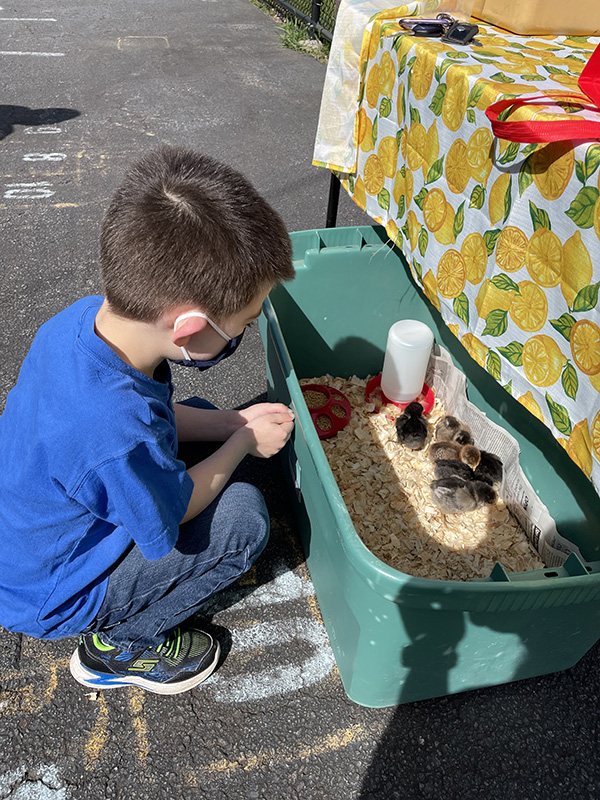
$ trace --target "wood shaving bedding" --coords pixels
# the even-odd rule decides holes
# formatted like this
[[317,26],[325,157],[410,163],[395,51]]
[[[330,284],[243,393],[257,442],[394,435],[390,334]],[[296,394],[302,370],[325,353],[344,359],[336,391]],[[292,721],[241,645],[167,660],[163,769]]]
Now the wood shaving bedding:
[[337,389],[345,394],[353,408],[349,424],[335,436],[321,442],[358,535],[371,552],[388,565],[412,576],[433,579],[466,581],[476,577],[488,577],[496,562],[500,562],[508,573],[543,568],[543,562],[502,500],[467,513],[444,515],[431,499],[430,484],[435,478],[434,467],[427,454],[436,424],[446,413],[437,397],[431,414],[426,418],[429,429],[425,447],[417,452],[402,446],[397,439],[395,420],[402,411],[388,404],[375,414],[375,403],[366,403],[364,394],[367,381],[353,376],[347,380],[326,375],[320,377],[300,380],[301,384],[316,383]]

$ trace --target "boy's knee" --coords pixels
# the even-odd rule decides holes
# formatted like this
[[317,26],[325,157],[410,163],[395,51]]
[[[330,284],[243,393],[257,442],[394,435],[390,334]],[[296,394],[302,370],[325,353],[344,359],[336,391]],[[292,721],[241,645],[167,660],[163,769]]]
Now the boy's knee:
[[236,482],[228,486],[223,495],[224,506],[223,511],[238,520],[246,538],[251,561],[255,560],[265,547],[269,536],[270,525],[269,514],[262,493],[253,485],[242,482]]

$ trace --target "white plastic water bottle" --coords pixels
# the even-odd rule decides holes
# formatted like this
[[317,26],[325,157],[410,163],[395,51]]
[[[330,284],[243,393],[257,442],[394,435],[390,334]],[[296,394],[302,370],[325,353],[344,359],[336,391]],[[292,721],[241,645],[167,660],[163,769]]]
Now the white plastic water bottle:
[[416,399],[421,393],[434,340],[434,334],[426,324],[416,320],[404,319],[393,324],[389,330],[380,387],[388,399],[401,404],[409,403]]

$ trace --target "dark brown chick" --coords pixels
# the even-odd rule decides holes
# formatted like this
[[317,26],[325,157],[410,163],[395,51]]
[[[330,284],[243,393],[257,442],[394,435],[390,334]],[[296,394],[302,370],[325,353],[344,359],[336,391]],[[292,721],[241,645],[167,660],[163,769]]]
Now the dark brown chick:
[[480,451],[480,460],[474,471],[475,479],[486,482],[495,487],[500,487],[503,477],[503,465],[501,459],[497,456],[487,451]]
[[476,480],[470,482],[470,488],[474,495],[479,505],[496,503],[497,498],[497,494],[493,487],[492,487],[486,482],[475,479]]
[[473,510],[477,507],[477,502],[469,487],[469,483],[458,477],[446,477],[446,478],[435,480],[431,483],[431,492],[432,500],[437,507],[445,514],[451,514],[465,512]]
[[453,440],[456,433],[463,427],[461,422],[455,416],[446,415],[438,422],[435,428],[434,435],[435,440],[440,442]]
[[462,446],[468,444],[473,444],[473,440],[470,429],[454,416],[446,415],[437,423],[434,434],[435,440],[439,442],[448,442],[453,441]]
[[485,503],[493,503],[496,499],[496,494],[494,490],[489,484],[479,481],[465,481],[458,477],[448,477],[431,482],[431,492],[433,501],[444,514],[462,513],[474,510]]
[[424,446],[427,435],[427,424],[422,417],[423,408],[419,402],[413,402],[408,405],[404,411],[396,421],[396,428],[399,442],[410,449],[415,450],[419,450]]
[[455,435],[453,440],[457,443],[462,446],[467,445],[473,445],[473,439],[470,430],[467,428],[461,428]]
[[435,475],[436,479],[440,479],[448,477],[457,477],[466,481],[474,479],[474,473],[470,466],[457,459],[442,459],[435,462]]

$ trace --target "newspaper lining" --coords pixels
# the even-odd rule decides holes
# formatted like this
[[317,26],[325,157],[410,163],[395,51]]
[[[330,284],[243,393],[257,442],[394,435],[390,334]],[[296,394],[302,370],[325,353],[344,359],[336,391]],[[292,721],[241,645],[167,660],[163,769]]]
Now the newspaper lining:
[[447,350],[436,344],[429,364],[426,381],[441,400],[447,413],[454,415],[470,427],[477,447],[495,454],[502,460],[504,468],[503,483],[499,493],[508,508],[517,520],[547,567],[561,566],[572,551],[583,558],[578,548],[558,533],[555,522],[522,471],[519,461],[520,449],[517,441],[512,435],[491,420],[467,398],[465,374],[455,367]]

